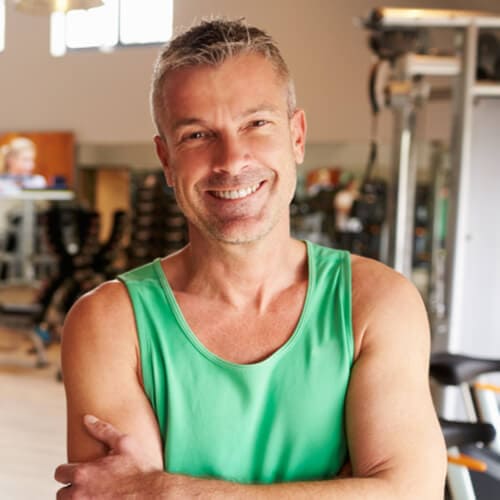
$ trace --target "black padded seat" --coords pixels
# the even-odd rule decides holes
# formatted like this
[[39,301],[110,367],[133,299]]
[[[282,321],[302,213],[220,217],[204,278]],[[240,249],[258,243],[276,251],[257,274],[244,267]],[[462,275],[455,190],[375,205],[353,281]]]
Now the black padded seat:
[[24,316],[33,317],[40,313],[42,308],[39,304],[0,304],[0,313],[5,315],[14,316]]
[[494,439],[496,434],[494,426],[488,423],[473,423],[467,422],[451,421],[440,418],[441,427],[445,440],[447,448],[480,442],[486,444],[490,442]]
[[478,376],[482,374],[500,371],[500,359],[486,359],[448,353],[436,353],[431,356],[430,369],[430,376],[443,385],[458,385],[465,382],[470,382]]

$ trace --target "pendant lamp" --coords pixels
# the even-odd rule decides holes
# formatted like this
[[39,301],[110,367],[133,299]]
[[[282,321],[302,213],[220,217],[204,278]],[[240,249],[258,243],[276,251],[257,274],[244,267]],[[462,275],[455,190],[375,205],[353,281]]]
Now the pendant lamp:
[[100,0],[13,0],[15,8],[23,13],[37,15],[49,15],[55,12],[66,12],[70,10],[87,9],[102,6],[104,1]]

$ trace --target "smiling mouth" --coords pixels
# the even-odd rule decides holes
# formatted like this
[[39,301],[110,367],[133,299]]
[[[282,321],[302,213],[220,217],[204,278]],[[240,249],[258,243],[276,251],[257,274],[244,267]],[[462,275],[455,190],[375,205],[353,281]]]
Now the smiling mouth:
[[261,182],[243,189],[231,190],[225,190],[209,191],[210,194],[216,198],[220,199],[229,200],[235,200],[245,198],[256,192],[263,183]]

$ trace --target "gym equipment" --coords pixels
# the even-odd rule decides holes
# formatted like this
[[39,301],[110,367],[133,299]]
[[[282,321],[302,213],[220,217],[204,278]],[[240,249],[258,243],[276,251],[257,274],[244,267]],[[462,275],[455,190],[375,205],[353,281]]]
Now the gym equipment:
[[57,272],[44,282],[35,303],[21,306],[4,304],[0,304],[0,314],[4,323],[20,326],[33,342],[36,359],[36,367],[42,368],[48,364],[44,345],[59,340],[60,331],[65,314],[79,296],[105,280],[115,276],[121,270],[114,270],[113,265],[116,255],[120,251],[127,224],[126,214],[122,211],[115,212],[111,232],[106,242],[100,244],[98,239],[100,218],[98,213],[87,210],[79,206],[60,206],[54,203],[44,215],[44,224],[48,243],[57,261]]
[[33,352],[36,356],[34,366],[37,368],[44,368],[49,364],[45,347],[45,342],[49,341],[49,338],[45,337],[42,332],[37,331],[33,323],[33,318],[41,313],[41,306],[37,304],[20,305],[14,304],[0,304],[0,318],[3,326],[7,327],[26,336],[32,344],[33,348]]
[[[7,266],[11,265],[15,265],[17,269],[9,281],[19,283],[25,283],[32,284],[35,277],[34,268],[36,264],[35,253],[35,241],[37,217],[37,202],[54,202],[67,200],[69,201],[74,198],[74,192],[65,189],[31,190],[27,189],[17,193],[7,194],[2,194],[2,199],[11,199],[21,202],[22,207],[20,214],[19,222],[16,232],[16,253],[10,253],[6,251],[0,253],[0,261],[3,261]],[[10,278],[8,269],[6,278]]]
[[491,424],[450,421],[444,419],[440,419],[440,423],[448,452],[448,466],[446,490],[445,496],[446,500],[476,500],[476,491],[481,500],[493,499],[484,488],[480,491],[474,487],[469,470],[473,470],[482,473],[486,472],[488,468],[487,464],[480,460],[476,459],[469,455],[461,453],[460,449],[466,446],[470,446],[477,447],[478,443],[487,444],[495,437],[496,433],[495,429]]
[[493,32],[484,32],[479,34],[478,39],[477,67],[476,74],[477,80],[495,80],[495,63],[497,59],[497,56],[500,56],[500,41]]
[[118,270],[113,267],[118,254],[122,247],[123,240],[128,229],[128,216],[126,212],[122,210],[116,210],[113,215],[113,220],[111,230],[108,238],[98,249],[93,256],[92,265],[94,272],[103,276],[107,279],[113,279],[122,269]]
[[494,372],[500,372],[500,359],[488,359],[448,353],[436,353],[431,356],[430,373],[431,377],[441,385],[454,386],[460,388],[466,413],[470,422],[490,426],[494,432],[486,442],[481,439],[485,446],[479,448],[472,440],[468,443],[460,443],[462,452],[473,459],[485,464],[485,475],[473,474],[472,479],[477,490],[482,492],[479,498],[487,500],[497,498],[500,487],[500,413],[495,393],[500,392],[500,388],[486,382],[482,379],[483,375]]
[[131,239],[127,250],[128,254],[128,267],[136,267],[146,263],[160,255],[168,254],[178,250],[188,243],[187,222],[176,202],[173,190],[167,186],[162,173],[156,172],[141,174],[134,174],[132,181],[133,190],[131,206],[135,208],[132,217]]
[[[373,11],[363,24],[371,33],[371,46],[379,58],[390,63],[378,79],[372,77],[370,81],[377,82],[373,91],[379,109],[390,108],[394,114],[394,139],[393,168],[387,202],[389,232],[387,250],[381,259],[408,277],[412,278],[415,225],[416,166],[415,129],[422,111],[432,100],[451,100],[450,126],[449,167],[435,169],[434,178],[440,182],[439,197],[436,189],[431,198],[435,213],[446,211],[446,229],[438,234],[436,221],[432,222],[431,269],[430,296],[428,302],[433,330],[432,351],[459,351],[472,356],[490,356],[500,358],[500,318],[496,313],[500,299],[500,267],[496,265],[500,251],[500,241],[496,214],[500,210],[498,191],[500,176],[497,159],[500,154],[498,135],[498,123],[500,119],[500,83],[493,80],[491,74],[498,58],[496,47],[500,32],[500,17],[493,14],[450,10],[382,8]],[[443,391],[442,404],[449,418],[462,418],[451,391]],[[477,79],[478,72],[488,80]]]
[[489,373],[500,372],[500,359],[488,359],[441,352],[432,354],[430,366],[430,374],[432,378],[442,385],[460,387],[467,417],[471,421],[478,421],[491,423],[499,432],[499,436],[491,443],[490,448],[500,455],[500,413],[495,393],[500,391],[497,387],[483,380],[482,376]]

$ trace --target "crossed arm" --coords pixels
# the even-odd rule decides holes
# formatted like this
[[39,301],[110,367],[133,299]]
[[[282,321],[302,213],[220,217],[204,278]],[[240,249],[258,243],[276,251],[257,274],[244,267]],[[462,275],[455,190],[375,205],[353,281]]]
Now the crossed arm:
[[[425,312],[417,292],[401,277],[380,265],[362,260],[353,265],[353,301],[356,356],[346,403],[347,436],[352,469],[352,477],[323,481],[285,483],[269,485],[245,485],[212,479],[198,478],[164,472],[160,435],[154,415],[143,391],[140,376],[136,335],[133,316],[127,295],[121,284],[109,283],[78,302],[67,318],[63,338],[63,368],[68,406],[68,463],[56,469],[56,480],[68,485],[59,491],[58,498],[188,498],[198,496],[209,498],[313,498],[428,499],[442,499],[446,464],[444,445],[430,398],[427,379],[429,348],[429,336]],[[85,414],[98,415],[102,420],[93,423]]]

